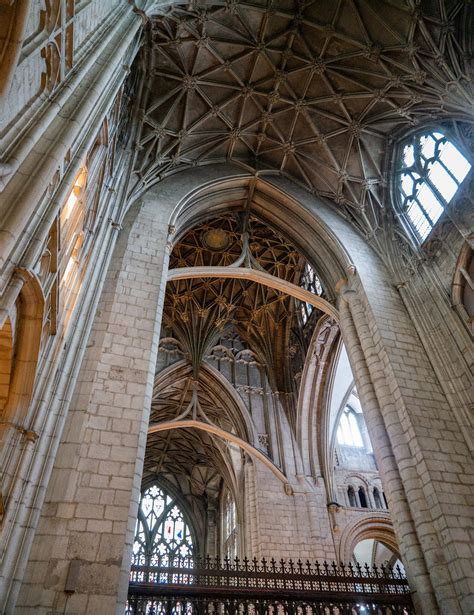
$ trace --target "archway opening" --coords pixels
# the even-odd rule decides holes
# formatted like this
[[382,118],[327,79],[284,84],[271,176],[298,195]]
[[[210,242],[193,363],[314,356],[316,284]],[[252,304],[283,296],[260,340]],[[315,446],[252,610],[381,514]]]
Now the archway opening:
[[376,566],[379,570],[381,566],[390,567],[398,571],[403,575],[405,574],[405,569],[398,553],[394,551],[393,547],[387,545],[384,541],[373,538],[364,538],[355,545],[353,553],[353,562],[363,567],[368,566],[371,568]]
[[[169,485],[186,507],[197,536],[194,547],[197,554],[234,557],[252,553],[255,539],[251,529],[239,530],[241,520],[250,516],[247,499],[252,479],[250,458],[270,469],[280,490],[290,493],[287,476],[296,473],[295,463],[287,453],[293,445],[299,383],[312,332],[323,314],[317,303],[324,305],[326,294],[324,281],[287,237],[252,212],[251,204],[240,209],[232,208],[199,222],[187,230],[181,229],[170,257],[170,275],[166,291],[144,470],[144,486],[149,480]],[[236,275],[242,267],[306,291],[311,303],[296,298],[282,289],[236,276],[206,277],[201,274],[179,277],[174,272],[212,267],[225,269]]]

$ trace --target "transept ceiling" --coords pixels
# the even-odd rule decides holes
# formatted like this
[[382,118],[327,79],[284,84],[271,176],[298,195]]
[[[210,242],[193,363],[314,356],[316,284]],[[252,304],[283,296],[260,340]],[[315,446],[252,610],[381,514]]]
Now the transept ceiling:
[[[151,424],[192,418],[211,424],[246,441],[250,440],[245,421],[232,406],[222,387],[209,371],[210,357],[219,349],[227,350],[221,345],[223,337],[233,333],[264,369],[272,390],[282,394],[280,400],[289,417],[294,416],[295,369],[302,367],[306,347],[302,323],[295,310],[297,304],[292,297],[248,280],[213,278],[194,278],[168,282],[164,305],[161,351],[175,353],[172,365],[156,376],[150,420]],[[306,261],[289,241],[247,210],[238,209],[206,220],[184,234],[177,242],[170,257],[169,269],[205,266],[235,266],[246,263],[294,284],[300,283]],[[193,498],[214,497],[222,477],[230,489],[234,481],[234,470],[240,466],[240,455],[218,437],[191,429],[181,429],[149,434],[145,463],[146,476],[179,477],[181,491]],[[320,313],[315,309],[305,329],[309,336]]]
[[[166,293],[163,320],[189,358],[197,374],[201,363],[224,330],[233,326],[243,342],[256,354],[261,363],[271,367],[269,377],[276,391],[289,392],[292,388],[288,357],[291,333],[297,328],[298,320],[295,316],[295,301],[289,296],[267,287],[245,280],[216,278],[212,279],[203,278],[169,282]],[[294,284],[299,284],[305,261],[288,241],[252,215],[244,212],[219,216],[204,223],[188,232],[176,245],[170,258],[170,268],[202,266],[236,266],[240,261],[249,260],[251,265]]]
[[[165,177],[188,167],[228,161],[251,173],[285,175],[315,195],[324,199],[368,237],[383,224],[390,188],[387,178],[393,142],[400,134],[433,121],[468,118],[472,111],[472,91],[468,66],[470,10],[463,1],[359,0],[255,0],[244,2],[228,1],[169,6],[151,19],[141,58],[144,89],[140,102],[140,126],[136,137],[135,190],[140,191]],[[225,414],[225,409],[199,382],[201,364],[224,332],[232,329],[266,368],[273,391],[291,394],[295,391],[294,364],[304,361],[305,348],[293,298],[250,281],[202,278],[168,282],[163,318],[166,334],[178,341],[181,355],[191,368],[184,378],[172,380],[153,395],[151,422],[176,419],[192,402],[193,386],[206,417],[234,434],[239,430]],[[290,243],[248,212],[239,212],[209,219],[184,235],[174,247],[169,268],[204,266],[237,266],[247,259],[251,266],[298,285],[306,262]],[[186,429],[150,435],[145,462],[145,476],[161,475],[176,482],[180,491],[191,499],[216,498],[222,479],[231,487],[239,456],[215,436]],[[291,424],[294,415],[291,403],[285,409]]]
[[467,118],[473,110],[468,65],[470,10],[465,2],[422,2],[383,0],[336,0],[332,2],[283,0],[240,2],[229,0],[224,3],[176,5],[153,19],[149,33],[151,48],[147,48],[146,95],[142,102],[142,128],[139,136],[135,169],[138,185],[145,186],[183,167],[228,160],[253,172],[278,173],[289,177],[316,195],[329,199],[339,212],[367,234],[378,229],[387,198],[386,165],[394,132],[452,116]]

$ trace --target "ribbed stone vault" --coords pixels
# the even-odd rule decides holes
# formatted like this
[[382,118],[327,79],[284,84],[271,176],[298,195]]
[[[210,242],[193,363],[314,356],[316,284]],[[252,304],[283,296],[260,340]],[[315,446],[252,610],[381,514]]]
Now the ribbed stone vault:
[[377,229],[387,198],[385,165],[389,159],[394,131],[407,130],[437,118],[467,117],[472,110],[471,84],[466,66],[470,9],[465,2],[440,0],[420,3],[410,0],[259,1],[241,2],[229,0],[225,3],[176,5],[152,20],[145,60],[145,97],[142,102],[142,126],[138,142],[136,166],[137,186],[143,187],[185,166],[229,160],[253,171],[279,173],[288,176],[315,194],[327,198],[359,228],[368,233]]
[[[178,421],[182,418],[192,418],[196,412],[198,420],[208,422],[254,445],[245,421],[226,395],[224,386],[209,370],[211,354],[222,349],[221,337],[233,333],[265,370],[270,385],[277,394],[290,422],[295,422],[296,372],[301,369],[311,332],[321,313],[315,308],[305,326],[298,316],[298,304],[292,297],[248,280],[200,278],[168,282],[163,308],[162,351],[169,347],[179,350],[174,368],[157,374],[150,418],[151,423]],[[243,211],[238,207],[233,211],[207,219],[186,232],[177,242],[170,257],[169,269],[204,266],[234,266],[240,261],[249,260],[249,265],[294,284],[300,284],[306,261],[289,240],[251,213],[250,207]],[[240,465],[240,451],[217,436],[188,428],[149,434],[144,467],[146,477],[164,475],[169,481],[178,480],[177,488],[188,498],[215,497],[222,479],[230,489],[235,483]],[[197,399],[200,407],[193,405]]]
[[[205,278],[169,282],[164,304],[163,320],[173,336],[180,341],[196,373],[202,361],[224,330],[234,326],[243,341],[256,355],[262,363],[273,367],[268,375],[272,384],[280,393],[293,391],[292,381],[293,373],[287,350],[295,341],[295,337],[299,339],[299,350],[304,356],[304,349],[301,343],[301,324],[295,312],[296,303],[290,296],[253,282],[234,279],[211,279]],[[204,266],[232,266],[243,252],[243,236],[247,233],[248,257],[253,259],[251,265],[282,279],[299,285],[305,261],[290,242],[254,216],[239,212],[215,217],[192,229],[176,244],[170,258],[170,268]],[[310,324],[314,323],[320,313],[315,309]]]

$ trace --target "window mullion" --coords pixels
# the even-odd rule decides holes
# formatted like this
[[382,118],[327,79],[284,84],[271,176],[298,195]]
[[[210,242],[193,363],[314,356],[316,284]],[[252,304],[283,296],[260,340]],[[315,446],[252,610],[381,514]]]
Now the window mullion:
[[445,209],[448,204],[447,202],[436,187],[432,181],[427,176],[426,181],[426,182],[429,188],[431,189],[435,196],[438,200],[443,210],[445,210]]
[[[469,161],[459,148],[444,134],[436,130],[422,131],[406,140],[400,152],[399,162],[396,167],[398,180],[398,205],[402,207],[416,233],[422,241],[426,239],[440,216],[440,210],[444,211],[454,197],[461,184],[453,170],[459,167],[461,176],[465,177],[472,167]],[[430,175],[432,169],[435,164],[439,172],[445,171],[450,179],[455,184],[450,184],[446,194],[453,194],[449,200],[445,198]],[[411,195],[406,195],[401,184],[405,175],[415,182],[411,191]],[[432,193],[431,200],[427,193],[427,206],[423,205],[419,197],[419,193],[423,186]],[[443,144],[449,145],[448,153],[442,158],[443,154],[440,149]],[[439,179],[441,189],[443,186],[443,175]],[[434,210],[433,218],[429,212],[432,208]],[[419,176],[418,183],[415,179],[414,174]],[[448,178],[444,175],[444,181],[449,182]],[[412,210],[419,208],[417,212]],[[433,203],[428,202],[433,199]]]
[[430,228],[433,228],[433,222],[425,208],[416,196],[413,200],[417,203],[422,213],[427,221],[428,221]]

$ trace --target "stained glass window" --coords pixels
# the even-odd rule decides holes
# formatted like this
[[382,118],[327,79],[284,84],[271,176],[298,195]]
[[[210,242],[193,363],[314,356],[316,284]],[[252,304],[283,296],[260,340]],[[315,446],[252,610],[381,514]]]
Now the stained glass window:
[[[305,289],[318,295],[319,297],[324,292],[319,278],[309,263],[306,263],[301,277],[300,286]],[[305,302],[300,302],[300,311],[303,324],[306,324],[313,310],[313,305]]]
[[460,150],[442,133],[438,131],[428,133],[419,133],[406,141],[402,149],[401,162],[399,172],[399,189],[402,208],[406,211],[411,223],[421,240],[426,239],[434,225],[438,220],[446,207],[453,198],[462,182],[472,168],[470,163]]
[[133,565],[148,566],[166,565],[171,560],[175,558],[191,558],[193,554],[193,543],[190,529],[179,506],[174,498],[162,491],[156,484],[143,491],[139,507],[133,550]]

